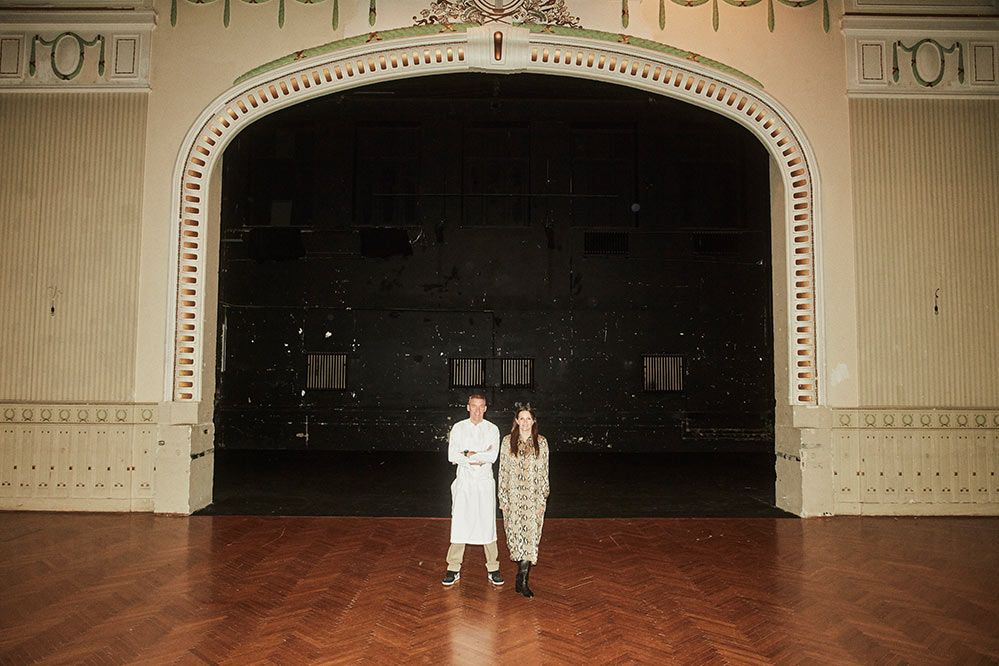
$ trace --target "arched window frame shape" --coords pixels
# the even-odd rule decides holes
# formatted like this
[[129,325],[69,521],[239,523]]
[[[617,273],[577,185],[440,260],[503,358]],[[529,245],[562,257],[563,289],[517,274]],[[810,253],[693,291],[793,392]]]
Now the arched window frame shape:
[[176,217],[173,221],[172,275],[164,396],[167,401],[198,402],[202,399],[205,302],[207,202],[212,173],[226,147],[241,130],[266,115],[313,98],[393,79],[475,71],[518,72],[587,78],[640,89],[694,104],[725,116],[749,129],[764,145],[781,174],[785,196],[787,331],[789,405],[820,405],[817,360],[821,338],[817,313],[820,274],[816,262],[818,176],[813,155],[800,127],[785,109],[754,83],[700,63],[694,53],[684,58],[669,52],[677,49],[655,50],[621,40],[617,43],[594,38],[583,31],[575,34],[494,24],[393,39],[344,40],[344,47],[268,68],[241,81],[217,98],[201,114],[183,141],[173,176]]

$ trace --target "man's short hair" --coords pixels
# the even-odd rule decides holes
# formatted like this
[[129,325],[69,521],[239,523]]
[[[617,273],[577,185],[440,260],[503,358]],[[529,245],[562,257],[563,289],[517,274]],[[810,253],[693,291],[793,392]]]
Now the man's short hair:
[[469,395],[468,400],[469,402],[474,399],[480,399],[484,401],[485,402],[487,402],[486,396],[484,394],[476,392]]

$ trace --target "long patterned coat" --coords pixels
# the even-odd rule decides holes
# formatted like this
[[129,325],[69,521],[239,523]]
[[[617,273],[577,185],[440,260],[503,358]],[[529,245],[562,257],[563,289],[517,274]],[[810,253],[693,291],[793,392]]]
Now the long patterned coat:
[[518,442],[518,454],[515,458],[511,453],[510,438],[507,434],[500,444],[498,497],[503,516],[506,538],[511,558],[515,561],[528,560],[536,565],[538,557],[538,546],[541,539],[546,501],[549,494],[549,449],[547,441],[543,436],[539,436],[537,457],[530,439]]

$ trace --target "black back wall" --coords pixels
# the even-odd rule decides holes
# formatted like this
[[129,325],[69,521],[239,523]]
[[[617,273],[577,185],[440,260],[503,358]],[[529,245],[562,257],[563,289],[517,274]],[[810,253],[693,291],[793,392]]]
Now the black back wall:
[[[538,407],[542,430],[559,450],[632,451],[725,448],[770,450],[774,423],[768,157],[755,138],[732,122],[698,108],[633,90],[564,77],[453,75],[382,84],[313,101],[269,116],[244,131],[224,154],[217,411],[219,446],[237,448],[439,450],[451,422],[463,416],[470,384],[480,385],[490,402],[487,417],[508,431],[515,401],[529,401]],[[682,379],[645,376],[645,355],[680,356]]]

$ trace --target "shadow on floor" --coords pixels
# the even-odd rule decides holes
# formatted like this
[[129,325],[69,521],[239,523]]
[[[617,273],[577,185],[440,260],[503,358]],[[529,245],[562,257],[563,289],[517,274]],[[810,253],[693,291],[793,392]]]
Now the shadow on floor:
[[[409,452],[249,451],[218,449],[215,453],[214,503],[197,515],[303,515],[450,517],[450,486],[455,470],[441,454]],[[571,453],[553,454],[550,473],[551,494],[546,515],[550,518],[710,517],[794,517],[774,506],[774,455],[770,453],[723,453],[671,453],[637,454]]]

